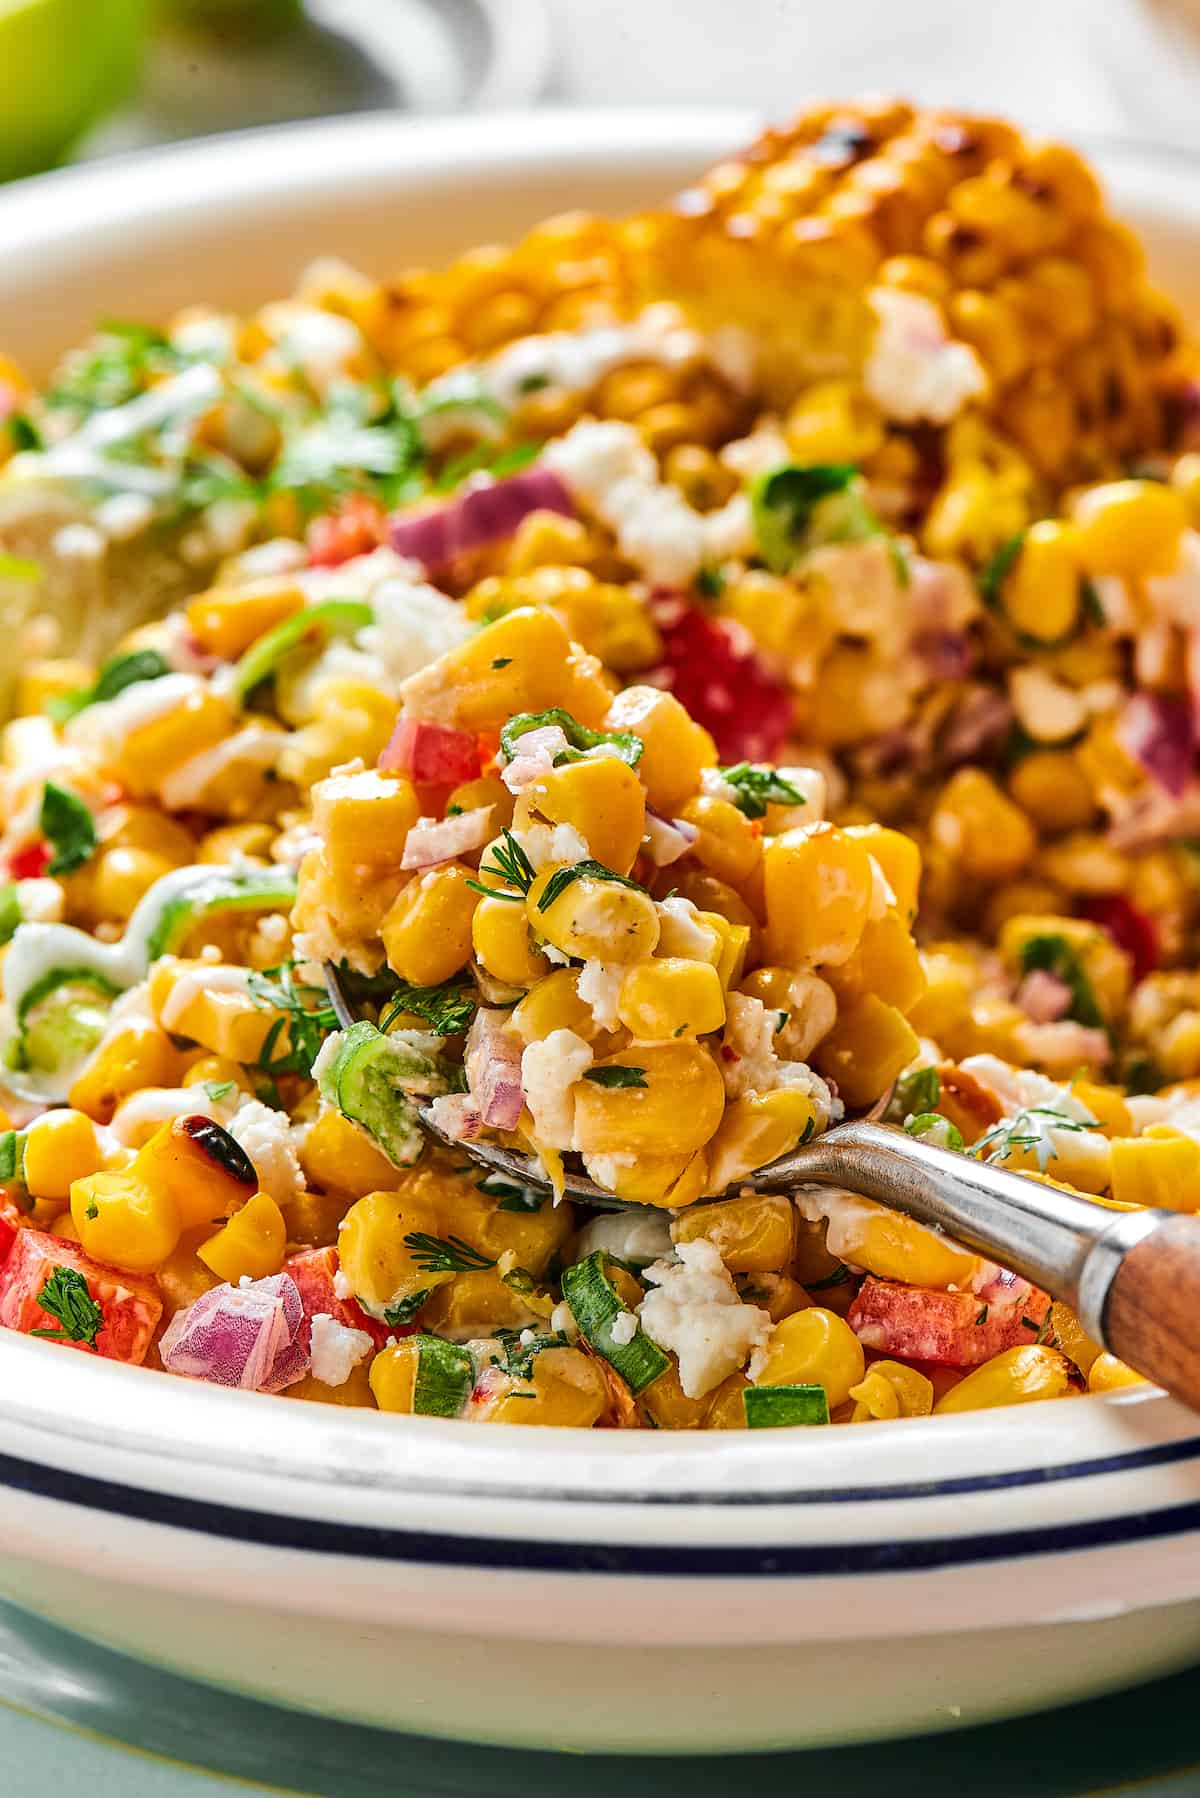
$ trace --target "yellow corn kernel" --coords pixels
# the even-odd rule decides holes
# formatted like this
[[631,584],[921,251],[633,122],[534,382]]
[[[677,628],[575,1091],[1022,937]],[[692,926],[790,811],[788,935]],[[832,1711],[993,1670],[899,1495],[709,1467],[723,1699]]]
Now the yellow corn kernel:
[[1062,1351],[1086,1377],[1102,1352],[1101,1347],[1087,1335],[1074,1312],[1062,1302],[1057,1300],[1052,1303],[1048,1317],[1051,1344]]
[[831,984],[818,975],[767,965],[758,968],[742,981],[739,990],[746,995],[759,999],[767,1010],[776,1012],[779,1020],[774,1039],[777,1052],[790,1060],[805,1061],[819,1042],[827,1035],[836,1018],[838,1001]]
[[175,1085],[180,1058],[165,1032],[152,1023],[130,1019],[102,1041],[75,1079],[68,1094],[68,1103],[75,1109],[86,1113],[95,1123],[108,1124],[121,1100],[146,1087]]
[[763,1363],[751,1382],[756,1385],[819,1384],[825,1388],[831,1410],[846,1402],[853,1387],[863,1380],[866,1359],[861,1344],[844,1320],[828,1309],[814,1306],[792,1314],[777,1325],[767,1346]]
[[748,924],[731,922],[713,913],[702,913],[701,917],[706,921],[711,920],[719,927],[722,938],[722,948],[717,964],[717,972],[723,988],[727,991],[736,986],[741,979],[751,950],[754,934],[752,927]]
[[550,962],[534,945],[525,908],[508,900],[499,897],[480,899],[472,915],[472,940],[476,959],[488,974],[509,986],[530,988],[550,972]]
[[566,1029],[588,1041],[596,1031],[591,1009],[577,994],[578,971],[559,968],[539,982],[516,1006],[511,1015],[511,1025],[525,1043],[543,1040],[555,1030]]
[[236,1284],[245,1276],[257,1280],[278,1272],[283,1263],[287,1239],[287,1227],[278,1203],[266,1193],[260,1192],[250,1199],[210,1238],[197,1249],[198,1258],[226,1283]]
[[531,1381],[514,1382],[485,1412],[489,1423],[591,1428],[609,1409],[607,1382],[595,1360],[578,1349],[563,1347],[544,1350],[534,1358]]
[[844,834],[862,845],[878,864],[895,897],[895,904],[902,920],[910,924],[917,911],[921,871],[921,857],[919,848],[912,838],[897,830],[876,823],[848,826]]
[[314,831],[320,836],[331,873],[337,882],[352,886],[385,872],[399,871],[407,834],[420,817],[420,806],[415,789],[409,780],[368,770],[353,774],[330,776],[314,785],[311,795]]
[[721,1203],[694,1205],[678,1217],[672,1226],[673,1242],[691,1242],[703,1236],[714,1244],[730,1272],[760,1273],[777,1272],[790,1265],[794,1254],[796,1234],[796,1214],[791,1200],[781,1195],[746,1194]]
[[1092,785],[1077,755],[1073,751],[1041,749],[1023,756],[1011,771],[1008,781],[1011,796],[1042,830],[1051,833],[1084,828],[1094,820],[1097,808]]
[[652,955],[659,938],[659,920],[654,903],[645,892],[586,875],[576,878],[543,909],[542,901],[548,885],[561,868],[553,865],[544,868],[530,888],[526,910],[533,929],[563,953],[582,960],[595,959],[611,963],[634,963]]
[[947,1046],[968,1018],[975,987],[975,975],[971,961],[948,947],[938,947],[920,952],[926,979],[926,990],[909,1015],[910,1021],[919,1034]]
[[742,1395],[749,1383],[741,1372],[735,1372],[719,1385],[709,1397],[704,1419],[704,1427],[708,1429],[746,1429],[746,1423]]
[[839,1094],[853,1108],[873,1103],[920,1051],[917,1034],[899,1010],[867,992],[840,1009],[836,1024],[814,1053],[819,1070],[836,1081]]
[[1147,1383],[1145,1377],[1110,1353],[1102,1351],[1092,1363],[1087,1375],[1089,1393],[1104,1393],[1123,1389],[1127,1387]]
[[1111,1196],[1120,1203],[1159,1207],[1179,1211],[1195,1211],[1200,1205],[1200,1142],[1165,1125],[1154,1125],[1139,1137],[1116,1137],[1111,1144]]
[[967,767],[957,770],[943,788],[929,826],[934,841],[949,855],[957,858],[963,872],[984,881],[1005,879],[1017,874],[1033,856],[1038,840],[1027,818],[982,770]]
[[538,1211],[510,1211],[503,1209],[500,1199],[483,1191],[472,1181],[431,1168],[412,1180],[414,1195],[434,1205],[443,1235],[449,1232],[461,1237],[477,1250],[497,1260],[508,1252],[515,1256],[517,1265],[539,1278],[558,1253],[564,1250],[574,1228],[571,1207],[544,1202]]
[[90,664],[78,660],[61,658],[36,660],[24,664],[18,681],[14,715],[20,717],[41,715],[49,701],[73,692],[92,687],[96,677],[96,669]]
[[449,1271],[430,1271],[421,1265],[422,1258],[404,1238],[414,1234],[439,1235],[438,1215],[429,1203],[395,1191],[377,1191],[361,1198],[348,1210],[340,1229],[338,1243],[340,1267],[359,1302],[373,1316],[385,1322],[387,1309],[411,1300],[418,1292],[430,1291],[456,1277]]
[[783,1087],[769,1093],[745,1095],[727,1105],[708,1150],[708,1193],[718,1194],[795,1147],[815,1126],[815,1114],[811,1099],[799,1089]]
[[285,1389],[281,1396],[290,1399],[353,1408],[377,1408],[370,1384],[370,1363],[364,1360],[353,1368],[343,1383],[337,1386],[330,1386],[310,1374]]
[[699,1399],[689,1398],[683,1391],[676,1362],[672,1356],[670,1366],[639,1395],[639,1403],[643,1411],[659,1429],[685,1430],[705,1427],[712,1402],[711,1393]]
[[763,843],[761,826],[757,826],[729,801],[707,795],[700,795],[687,801],[677,814],[697,829],[698,836],[688,852],[717,878],[736,888],[742,889],[753,879],[761,864]]
[[716,912],[700,912],[686,906],[677,909],[669,907],[659,909],[660,935],[657,953],[662,956],[681,958],[708,964],[719,968],[725,948],[726,934],[731,928],[726,919]]
[[145,1182],[135,1167],[117,1172],[97,1172],[73,1182],[70,1194],[71,1216],[85,1251],[99,1261],[134,1272],[152,1271],[174,1251],[182,1231],[178,1208],[167,1191]]
[[844,964],[826,969],[826,977],[841,1006],[865,994],[872,994],[907,1015],[911,1012],[926,991],[926,977],[920,954],[907,926],[896,909],[890,907],[883,917],[867,922],[855,951]]
[[[966,1287],[980,1269],[980,1259],[939,1232],[868,1200],[856,1200],[854,1207],[840,1223],[836,1240],[839,1257],[879,1277],[937,1290]],[[797,1277],[811,1285],[831,1271],[823,1262],[812,1264],[797,1262]]]
[[277,577],[268,577],[229,587],[215,587],[197,595],[188,602],[185,611],[189,629],[204,650],[224,660],[234,660],[263,634],[305,608],[305,594],[299,586],[282,582]]
[[1186,504],[1180,494],[1164,483],[1147,480],[1126,480],[1092,488],[1082,495],[1075,508],[1076,552],[1084,572],[1093,575],[1116,575],[1139,579],[1169,574],[1177,563],[1182,537],[1189,522]]
[[[590,576],[583,582],[570,584],[550,602],[572,638],[616,675],[627,674],[649,667],[661,657],[662,639],[639,593],[627,586],[594,580]],[[535,552],[533,545],[525,549],[517,532],[508,561],[515,570],[523,556]],[[591,540],[585,531],[583,546],[585,558],[593,553]],[[573,569],[560,572],[578,576],[583,570]]]
[[585,840],[592,856],[617,873],[628,874],[637,856],[645,830],[645,798],[639,777],[629,765],[615,757],[605,757],[555,768],[523,789],[515,809],[516,829],[523,831],[536,821],[573,826]]
[[717,751],[709,733],[692,720],[675,696],[652,687],[632,686],[613,697],[604,720],[604,729],[630,731],[642,741],[644,749],[637,772],[646,790],[648,806],[660,813],[671,816],[699,787],[702,770],[717,765]]
[[516,798],[497,775],[485,775],[464,783],[452,790],[446,802],[446,816],[452,816],[459,812],[472,811],[492,806],[492,827],[499,830],[512,824]]
[[115,760],[115,770],[125,789],[135,797],[156,793],[167,774],[178,765],[228,737],[234,729],[231,702],[204,686],[188,693],[181,703],[127,735]]
[[1075,629],[1080,605],[1080,570],[1073,527],[1060,521],[1042,520],[1032,525],[1024,536],[1020,553],[1002,589],[1003,609],[1014,629],[1040,643],[1053,643],[1069,635]]
[[700,1036],[723,1028],[726,1012],[724,991],[716,967],[678,957],[660,957],[633,966],[623,979],[617,1003],[617,1018],[637,1039],[655,1041]]
[[281,1021],[286,1025],[286,1014],[256,1002],[243,978],[237,986],[223,984],[221,977],[226,971],[221,964],[164,957],[153,968],[149,985],[149,1002],[161,1027],[175,1036],[186,1037],[216,1055],[244,1064],[258,1061],[269,1032]]
[[[363,681],[344,678],[330,678],[311,688],[312,721],[285,738],[277,766],[282,777],[306,791],[340,765],[359,759],[373,765],[388,740],[395,723],[395,704],[385,693]],[[281,697],[280,708],[287,711]]]
[[499,619],[403,682],[401,693],[405,707],[413,716],[436,716],[467,730],[496,729],[514,714],[564,707],[580,722],[594,728],[601,723],[611,695],[595,659],[572,643],[563,624],[551,613],[541,608],[523,607]]
[[78,1110],[63,1109],[48,1112],[31,1124],[25,1139],[23,1177],[30,1195],[39,1200],[67,1201],[74,1182],[100,1170],[105,1161],[92,1119]]
[[856,382],[835,380],[820,382],[806,389],[788,411],[782,428],[793,458],[801,463],[861,463],[879,448],[883,440],[883,425],[878,411]]
[[466,964],[472,952],[472,920],[478,897],[468,883],[475,877],[470,869],[453,862],[416,876],[401,891],[382,920],[379,931],[390,968],[403,980],[418,986],[442,984]]
[[916,1369],[893,1360],[880,1360],[872,1364],[859,1384],[851,1388],[849,1397],[855,1401],[851,1422],[884,1421],[898,1418],[930,1415],[933,1408],[934,1387],[928,1377]]
[[1061,1352],[1042,1345],[1028,1345],[1005,1350],[968,1374],[936,1403],[934,1410],[938,1415],[1019,1404],[1063,1397],[1071,1391],[1071,1363]]
[[210,1083],[231,1083],[247,1096],[253,1097],[255,1093],[254,1084],[243,1066],[231,1058],[215,1054],[206,1054],[200,1056],[188,1066],[181,1079],[181,1086],[188,1087]]
[[227,825],[208,832],[201,840],[195,859],[204,864],[225,864],[237,858],[242,858],[258,865],[266,865],[270,860],[271,845],[278,832],[276,826],[264,822]]
[[496,1268],[460,1272],[452,1282],[434,1292],[421,1310],[421,1326],[424,1330],[456,1340],[487,1337],[500,1328],[518,1330],[539,1324],[539,1316],[519,1293],[506,1284]]
[[1084,1079],[1074,1079],[1071,1086],[1072,1094],[1096,1119],[1105,1135],[1111,1138],[1132,1136],[1134,1132],[1133,1120],[1123,1090],[1114,1086],[1101,1085]]
[[768,1272],[748,1276],[741,1282],[739,1288],[743,1302],[753,1304],[767,1311],[773,1323],[778,1323],[785,1317],[808,1307],[812,1302],[807,1292],[790,1273]]
[[390,1344],[379,1351],[370,1364],[368,1377],[371,1390],[379,1410],[387,1413],[409,1415],[413,1413],[415,1387],[419,1366],[420,1348],[415,1338],[410,1337]]
[[715,1131],[724,1112],[725,1096],[722,1078],[712,1057],[696,1043],[681,1041],[676,1043],[639,1045],[597,1063],[598,1067],[640,1067],[646,1084],[641,1086],[607,1087],[584,1079],[575,1086],[575,1144],[584,1154],[683,1155],[702,1148]]
[[1015,972],[1020,968],[1023,950],[1030,940],[1042,936],[1058,936],[1065,939],[1081,964],[1099,1006],[1107,1016],[1115,1015],[1125,1003],[1131,983],[1130,957],[1115,945],[1108,933],[1085,920],[1054,915],[1021,913],[1008,919],[1000,933],[1000,950],[1007,967]]
[[850,958],[860,939],[872,905],[874,878],[869,854],[864,845],[826,822],[787,831],[769,840],[764,850],[764,877],[769,959],[796,968],[843,963]]
[[149,887],[175,867],[174,861],[151,851],[129,847],[114,847],[99,854],[90,868],[90,909],[98,919],[124,921],[128,918]]
[[676,1210],[691,1205],[705,1188],[707,1177],[707,1157],[702,1149],[692,1154],[663,1155],[655,1154],[640,1155],[627,1166],[620,1158],[597,1157],[598,1165],[586,1164],[590,1173],[617,1197],[630,1203]]

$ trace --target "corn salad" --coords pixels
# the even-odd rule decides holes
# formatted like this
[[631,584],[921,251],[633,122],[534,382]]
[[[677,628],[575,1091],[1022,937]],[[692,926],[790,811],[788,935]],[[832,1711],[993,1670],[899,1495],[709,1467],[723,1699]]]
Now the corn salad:
[[[864,1115],[1120,1209],[1200,1203],[1200,782],[1200,433],[1192,348],[1082,159],[1002,122],[879,102],[818,107],[726,160],[662,208],[616,222],[578,214],[381,284],[335,262],[313,265],[295,296],[239,318],[195,307],[160,327],[110,320],[39,388],[0,356],[0,600],[11,639],[0,756],[0,1325],[87,1352],[290,1399],[505,1424],[734,1429],[873,1422],[1114,1390],[1137,1380],[1045,1292],[944,1237],[848,1192],[761,1196],[747,1176],[847,1116]],[[513,1145],[538,1159],[548,1191],[482,1172],[473,1143]],[[567,1174],[583,1171],[626,1207],[591,1210],[562,1197]],[[324,981],[331,964],[360,1021],[340,1029]]]

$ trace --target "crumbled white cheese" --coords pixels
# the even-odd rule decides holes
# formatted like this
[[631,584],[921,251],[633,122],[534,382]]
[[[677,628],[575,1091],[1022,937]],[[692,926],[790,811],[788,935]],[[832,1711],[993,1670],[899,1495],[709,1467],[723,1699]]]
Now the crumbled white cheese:
[[354,1290],[350,1280],[340,1267],[335,1272],[333,1278],[333,1290],[336,1297],[344,1301],[354,1298]]
[[248,1100],[235,1114],[228,1127],[253,1164],[262,1189],[282,1206],[293,1200],[304,1190],[305,1182],[297,1152],[295,1134],[287,1114],[273,1109],[257,1100]]
[[768,1093],[778,1084],[779,1061],[775,1047],[775,1038],[780,1026],[779,1012],[774,1009],[768,1010],[759,999],[731,991],[727,997],[727,1013],[723,1046],[731,1053],[720,1056],[720,1065],[728,1098],[733,1100],[750,1093]]
[[888,417],[907,424],[924,420],[936,424],[948,424],[970,399],[986,390],[988,380],[973,348],[948,336],[939,308],[921,295],[893,288],[876,287],[869,296],[879,324],[863,372],[865,389]]
[[572,1259],[579,1262],[598,1250],[617,1260],[639,1266],[669,1256],[672,1250],[669,1213],[654,1207],[642,1207],[594,1215],[579,1232],[573,1245]]
[[521,1080],[527,1104],[534,1118],[538,1140],[548,1148],[567,1149],[573,1147],[574,1105],[571,1089],[592,1065],[594,1057],[590,1046],[570,1030],[560,1029],[551,1032],[544,1040],[529,1044],[524,1050],[521,1063]]
[[579,998],[591,1008],[593,1018],[598,1027],[605,1030],[614,1030],[618,1027],[617,1002],[628,968],[621,964],[607,964],[597,960],[587,960],[579,973],[576,989]]
[[311,1371],[314,1378],[331,1387],[343,1386],[356,1366],[372,1351],[373,1339],[367,1332],[343,1325],[327,1313],[317,1313],[311,1318]]
[[688,1398],[701,1398],[747,1361],[752,1350],[765,1344],[773,1327],[768,1312],[742,1302],[714,1244],[703,1238],[676,1246],[676,1260],[655,1262],[645,1272],[652,1286],[638,1308],[641,1327],[654,1342],[678,1355],[681,1387]]
[[535,823],[515,834],[534,868],[539,871],[550,864],[573,864],[590,858],[591,852],[587,841],[575,827],[568,824],[549,825]]
[[676,894],[658,903],[657,908],[660,924],[659,952],[663,955],[683,957],[716,965],[721,956],[723,941],[719,931],[702,919],[694,902]]
[[349,373],[352,364],[363,352],[364,344],[361,332],[351,320],[339,314],[289,300],[270,304],[261,310],[259,317],[264,329],[274,337],[284,361],[299,369],[310,383],[319,390]]
[[415,584],[395,578],[383,581],[370,595],[376,621],[359,632],[357,641],[362,650],[377,658],[384,670],[390,690],[397,690],[400,682],[462,643],[475,629],[464,608],[427,583]]
[[611,1322],[609,1333],[613,1342],[620,1346],[625,1346],[632,1342],[638,1331],[638,1321],[636,1315],[623,1309]]
[[1019,723],[1036,742],[1054,743],[1076,736],[1086,727],[1088,720],[1088,705],[1078,690],[1056,679],[1041,667],[1015,669],[1009,676],[1009,694]]

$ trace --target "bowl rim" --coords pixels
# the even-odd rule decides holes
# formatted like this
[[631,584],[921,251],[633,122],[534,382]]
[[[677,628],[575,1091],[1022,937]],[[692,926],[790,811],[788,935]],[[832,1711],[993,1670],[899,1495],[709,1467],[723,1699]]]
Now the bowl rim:
[[[665,1542],[707,1557],[704,1571],[732,1571],[729,1555],[842,1554],[868,1514],[916,1553],[952,1564],[973,1531],[977,1559],[1028,1553],[1011,1513],[1011,1492],[1025,1494],[1024,1521],[1037,1514],[1046,1551],[1128,1539],[1134,1509],[1151,1535],[1198,1527],[1191,1496],[1200,1492],[1200,1426],[1192,1415],[1152,1388],[1055,1406],[902,1422],[821,1434],[641,1433],[514,1429],[479,1432],[434,1419],[399,1419],[204,1387],[105,1362],[84,1370],[55,1346],[0,1331],[0,1486],[161,1520],[200,1518],[217,1533],[270,1527],[345,1540],[353,1530],[411,1545],[416,1522],[458,1556],[483,1502],[493,1508],[489,1539],[505,1517],[525,1553],[534,1514],[548,1554],[598,1538],[651,1552],[662,1569]],[[257,130],[42,176],[0,195],[0,238],[46,270],[97,256],[113,231],[150,231],[170,217],[176,230],[214,203],[247,215],[291,200],[303,211],[330,207],[341,193],[381,197],[418,178],[458,185],[473,175],[514,182],[549,165],[598,177],[611,159],[669,168],[696,167],[758,126],[745,109],[634,109],[401,121],[384,114]],[[1178,221],[1188,216],[1197,152],[1094,137],[1085,141],[1122,198]],[[772,1537],[733,1543],[760,1533],[747,1520],[769,1517]],[[1152,1508],[1142,1475],[1162,1469]]]

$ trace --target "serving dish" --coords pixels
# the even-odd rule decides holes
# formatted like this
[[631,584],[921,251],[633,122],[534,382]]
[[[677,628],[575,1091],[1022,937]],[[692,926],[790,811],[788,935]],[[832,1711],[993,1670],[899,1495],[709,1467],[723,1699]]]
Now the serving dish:
[[[395,1423],[196,1388],[186,1393],[139,1370],[88,1365],[7,1333],[0,1345],[5,1594],[83,1632],[211,1680],[335,1714],[473,1738],[603,1750],[767,1747],[919,1731],[1051,1703],[1178,1666],[1200,1648],[1200,1581],[1188,1585],[1188,1540],[1200,1516],[1200,1444],[1191,1418],[1155,1394],[975,1416],[769,1441],[518,1432],[481,1444],[427,1418]],[[583,203],[619,210],[671,188],[748,131],[736,115],[629,115],[404,128],[383,120],[264,135],[41,182],[0,205],[6,242],[20,246],[0,278],[0,338],[37,370],[99,312],[157,315],[198,296],[239,306],[287,281],[317,245],[372,270],[510,232],[540,215]],[[1187,305],[1200,285],[1189,162],[1114,149],[1102,162],[1121,211],[1147,237],[1160,279]]]

